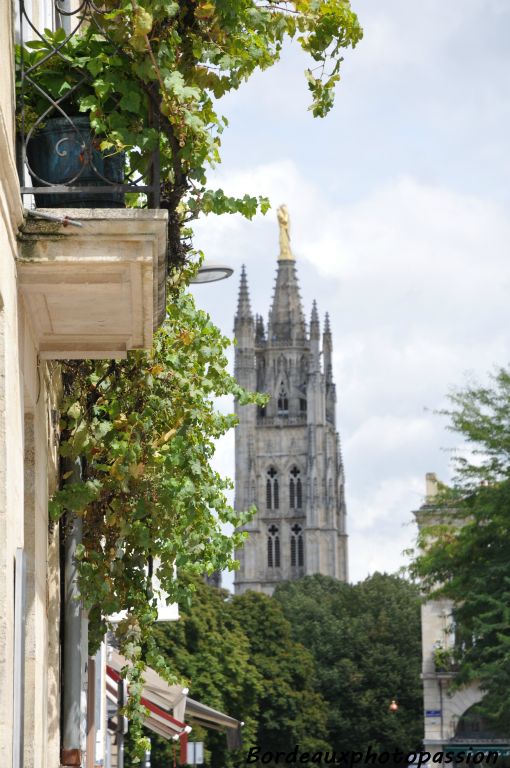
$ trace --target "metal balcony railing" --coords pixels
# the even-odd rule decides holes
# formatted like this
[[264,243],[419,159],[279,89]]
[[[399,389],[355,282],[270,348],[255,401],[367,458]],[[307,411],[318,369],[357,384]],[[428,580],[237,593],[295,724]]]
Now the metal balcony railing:
[[[159,110],[156,102],[148,98],[148,123],[158,137],[142,172],[131,170],[124,154],[114,148],[108,151],[100,148],[101,137],[95,136],[91,129],[87,113],[76,114],[76,98],[88,86],[92,92],[93,75],[87,66],[80,66],[66,54],[69,44],[93,30],[94,34],[103,36],[110,50],[115,47],[119,56],[127,55],[113,41],[104,25],[107,12],[102,4],[89,0],[40,0],[39,4],[33,0],[19,0],[19,45],[16,64],[17,98],[17,163],[22,195],[35,195],[36,206],[45,207],[46,201],[52,201],[50,207],[72,207],[79,199],[111,200],[113,194],[113,203],[99,203],[96,207],[124,207],[125,193],[144,194],[140,200],[150,208],[160,208]],[[68,66],[72,72],[70,87],[56,98],[44,84],[43,74]],[[50,126],[60,121],[61,137],[55,141],[47,139]],[[53,170],[57,166],[65,171],[63,179],[56,180]],[[52,16],[53,30],[47,30],[48,16]],[[44,29],[37,28],[40,23],[45,25]],[[37,20],[47,15],[41,23]],[[33,102],[38,106],[34,112]]]

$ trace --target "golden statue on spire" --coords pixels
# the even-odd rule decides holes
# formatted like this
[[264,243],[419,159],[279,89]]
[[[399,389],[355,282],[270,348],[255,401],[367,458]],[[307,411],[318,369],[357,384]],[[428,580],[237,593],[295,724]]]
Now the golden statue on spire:
[[279,226],[279,241],[280,249],[279,260],[293,260],[293,256],[290,245],[290,219],[288,210],[286,205],[284,204],[277,209],[277,215]]

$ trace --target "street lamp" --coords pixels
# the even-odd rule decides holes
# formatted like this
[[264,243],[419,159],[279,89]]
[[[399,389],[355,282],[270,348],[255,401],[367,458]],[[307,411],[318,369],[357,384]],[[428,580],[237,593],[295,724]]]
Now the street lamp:
[[395,712],[398,710],[398,703],[393,699],[390,704],[389,707],[389,711],[394,713]]
[[214,264],[204,262],[199,269],[197,274],[190,280],[190,284],[198,284],[219,281],[227,278],[232,275],[234,270],[230,267],[224,265]]

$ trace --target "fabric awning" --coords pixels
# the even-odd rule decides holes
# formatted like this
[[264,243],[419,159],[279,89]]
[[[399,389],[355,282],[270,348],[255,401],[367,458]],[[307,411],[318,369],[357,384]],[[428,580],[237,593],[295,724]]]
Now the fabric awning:
[[[144,686],[143,691],[143,695],[150,700],[157,706],[164,709],[171,710],[174,717],[178,720],[182,722],[185,716],[186,698],[188,689],[178,685],[170,685],[149,666],[143,673]],[[124,667],[131,665],[127,659],[111,648],[108,655],[108,664],[119,674]]]
[[[165,738],[175,740],[180,738],[188,733],[192,729],[184,723],[179,721],[163,709],[159,707],[146,697],[142,696],[141,702],[150,712],[144,720],[144,725],[157,734]],[[120,678],[120,674],[111,667],[107,665],[106,686],[106,692],[107,698],[115,704],[117,704],[118,698],[118,690],[117,683]]]
[[[143,681],[142,702],[150,712],[146,725],[160,735],[169,738],[181,738],[192,730],[183,720],[188,720],[209,729],[226,731],[228,748],[231,750],[241,748],[241,731],[242,723],[238,720],[188,697],[188,689],[178,685],[170,685],[151,668],[147,668],[143,673]],[[122,668],[129,665],[128,660],[116,651],[110,648],[107,665],[107,695],[112,699],[117,696],[117,684]]]
[[186,701],[186,718],[195,723],[204,727],[219,730],[225,730],[227,737],[227,745],[229,750],[238,749],[242,746],[241,730],[243,723],[238,720],[216,710],[188,697]]

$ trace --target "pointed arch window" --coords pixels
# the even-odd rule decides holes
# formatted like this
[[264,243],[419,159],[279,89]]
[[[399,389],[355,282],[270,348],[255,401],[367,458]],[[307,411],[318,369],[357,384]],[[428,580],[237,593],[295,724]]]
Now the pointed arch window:
[[278,415],[282,416],[288,415],[289,406],[288,405],[288,396],[286,388],[283,381],[281,381],[278,393],[277,406]]
[[266,509],[279,509],[279,497],[278,474],[274,467],[270,467],[266,475]]
[[267,562],[268,568],[280,568],[280,548],[279,529],[274,523],[268,527],[267,546]]
[[290,550],[290,555],[291,567],[297,567],[302,568],[304,565],[304,548],[302,527],[296,523],[291,529]]
[[302,483],[300,470],[295,466],[293,466],[290,472],[289,485],[289,503],[291,509],[302,509],[303,504]]

